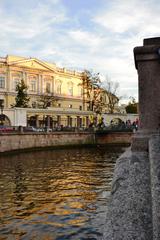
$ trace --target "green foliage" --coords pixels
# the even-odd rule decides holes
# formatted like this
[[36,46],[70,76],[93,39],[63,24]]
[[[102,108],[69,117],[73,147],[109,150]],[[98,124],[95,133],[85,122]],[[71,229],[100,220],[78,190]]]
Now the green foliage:
[[126,112],[129,113],[135,113],[135,115],[138,111],[138,104],[133,97],[132,99],[128,104],[126,107]]
[[15,104],[11,106],[14,107],[18,107],[27,108],[28,106],[29,101],[30,99],[27,94],[27,90],[28,88],[25,84],[23,78],[16,86],[16,90],[17,94],[15,100]]

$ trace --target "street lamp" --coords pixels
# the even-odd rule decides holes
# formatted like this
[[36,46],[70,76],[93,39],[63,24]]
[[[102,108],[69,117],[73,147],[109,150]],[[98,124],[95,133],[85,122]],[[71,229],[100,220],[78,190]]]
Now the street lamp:
[[4,104],[3,106],[4,100],[2,99],[0,99],[0,107],[1,111],[0,118],[0,125],[3,125],[5,120],[5,115],[3,114]]

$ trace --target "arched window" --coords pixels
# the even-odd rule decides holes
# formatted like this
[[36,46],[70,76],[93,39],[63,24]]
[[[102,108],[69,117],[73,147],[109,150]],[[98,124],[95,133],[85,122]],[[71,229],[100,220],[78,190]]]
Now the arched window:
[[69,82],[68,85],[68,94],[69,96],[73,96],[73,82]]

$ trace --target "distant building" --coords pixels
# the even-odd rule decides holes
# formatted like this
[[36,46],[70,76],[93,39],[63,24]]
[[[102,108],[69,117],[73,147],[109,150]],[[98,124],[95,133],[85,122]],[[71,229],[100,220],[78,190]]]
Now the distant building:
[[[51,128],[63,125],[64,126],[74,127],[89,126],[90,116],[95,113],[89,108],[86,98],[83,93],[83,88],[82,79],[83,73],[67,70],[64,68],[57,67],[56,64],[50,63],[45,62],[35,58],[27,58],[7,55],[5,58],[0,58],[0,99],[3,100],[4,105],[4,109],[10,109],[13,104],[15,103],[16,91],[15,91],[17,83],[23,79],[28,88],[27,92],[29,97],[30,97],[29,108],[26,109],[26,125],[30,126],[42,127],[47,126]],[[46,95],[50,96],[54,96],[57,100],[52,104],[48,105],[46,109],[43,109],[40,103],[40,97]],[[102,110],[103,111],[107,112],[107,99],[103,91],[103,96],[100,100],[106,102]],[[6,119],[8,125],[9,121],[9,115]]]

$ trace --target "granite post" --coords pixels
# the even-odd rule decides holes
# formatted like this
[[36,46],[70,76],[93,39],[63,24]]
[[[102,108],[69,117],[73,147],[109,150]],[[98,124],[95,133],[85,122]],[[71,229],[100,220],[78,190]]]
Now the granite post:
[[139,111],[140,127],[138,132],[133,139],[132,150],[137,151],[148,150],[148,142],[151,135],[157,133],[160,128],[160,102],[159,98],[160,94],[160,38],[151,38],[143,40],[143,46],[137,47],[134,48],[135,67],[136,67],[138,73],[139,105]]
[[143,46],[134,48],[135,65],[138,72],[139,96],[139,106],[140,128],[133,139],[131,149],[128,149],[117,161],[113,178],[110,202],[107,213],[106,221],[103,238],[105,240],[159,240],[160,238],[160,98],[160,38],[151,38],[149,39],[144,39]]

